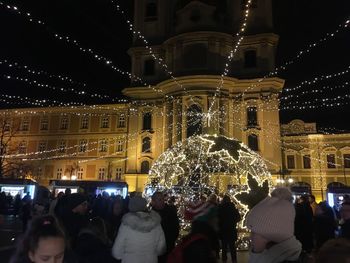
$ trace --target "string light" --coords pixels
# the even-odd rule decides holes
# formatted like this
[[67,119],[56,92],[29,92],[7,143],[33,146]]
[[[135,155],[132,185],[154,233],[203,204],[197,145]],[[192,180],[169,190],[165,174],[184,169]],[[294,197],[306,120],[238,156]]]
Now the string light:
[[[8,75],[3,75],[6,79],[19,81],[24,82],[27,84],[41,88],[46,88],[52,90],[62,92],[66,92],[64,93],[70,92],[74,93],[78,95],[87,96],[93,98],[106,99],[110,99],[111,97],[107,95],[102,95],[95,93],[96,94],[91,94],[83,90],[81,91],[71,88],[58,87],[47,84],[41,83],[35,80],[31,80],[27,78],[24,78],[7,74]],[[82,105],[84,104],[79,104]]]
[[61,81],[70,83],[70,84],[82,86],[86,87],[88,85],[85,83],[76,81],[67,76],[60,74],[62,75],[55,75],[47,72],[43,70],[36,70],[32,69],[27,65],[23,65],[23,66],[16,62],[11,62],[5,59],[4,60],[0,60],[0,65],[5,65],[10,68],[14,68],[22,70],[24,70],[28,73],[35,75],[41,76],[42,75],[49,77],[51,79],[57,79]]
[[96,52],[90,48],[86,48],[81,45],[78,41],[68,36],[62,35],[50,29],[47,24],[42,21],[37,19],[31,14],[29,12],[25,13],[20,11],[18,7],[10,5],[7,5],[0,1],[0,6],[2,6],[25,18],[32,23],[37,24],[41,26],[50,32],[56,39],[63,41],[77,48],[84,53],[90,54],[93,59],[97,61],[102,62],[114,71],[131,79],[136,79],[142,83],[143,85],[147,86],[148,84],[144,82],[141,78],[137,77],[126,71],[124,71],[114,66],[112,60],[100,55]]

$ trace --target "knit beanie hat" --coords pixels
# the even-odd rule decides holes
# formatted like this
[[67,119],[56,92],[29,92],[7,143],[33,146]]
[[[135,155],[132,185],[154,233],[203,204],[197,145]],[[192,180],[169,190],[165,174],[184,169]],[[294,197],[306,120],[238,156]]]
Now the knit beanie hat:
[[130,212],[136,212],[145,211],[147,206],[147,202],[145,198],[138,196],[136,196],[130,199],[128,207]]
[[197,204],[193,205],[190,205],[186,208],[184,216],[186,220],[195,221],[201,221],[206,222],[217,215],[217,210],[215,206],[209,202],[206,202]]
[[271,196],[274,197],[285,200],[292,202],[293,200],[293,198],[292,193],[290,189],[286,187],[277,187],[271,192]]
[[67,206],[69,210],[71,210],[73,209],[84,202],[87,201],[86,197],[83,195],[78,193],[74,193],[67,196]]
[[251,231],[260,235],[267,239],[267,240],[279,243],[293,236],[294,234],[294,229],[295,209],[292,203],[282,198],[272,197],[267,197],[252,208],[247,217],[247,226]]

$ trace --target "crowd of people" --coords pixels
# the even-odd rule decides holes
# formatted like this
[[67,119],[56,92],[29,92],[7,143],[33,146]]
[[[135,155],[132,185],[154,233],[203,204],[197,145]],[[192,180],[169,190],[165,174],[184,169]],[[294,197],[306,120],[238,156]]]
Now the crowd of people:
[[[87,263],[101,262],[144,263],[201,262],[206,263],[227,262],[229,256],[232,262],[237,262],[236,242],[238,238],[237,225],[242,219],[238,208],[227,194],[219,199],[214,193],[208,197],[197,196],[185,207],[183,223],[190,225],[188,233],[181,233],[177,204],[174,197],[170,197],[161,192],[155,192],[149,202],[139,194],[131,193],[130,197],[112,196],[105,192],[98,196],[90,197],[80,193],[70,193],[68,188],[65,193],[59,193],[55,199],[34,204],[28,195],[21,200],[17,213],[22,214],[26,213],[26,218],[23,222],[24,232],[10,263],[66,262]],[[338,214],[326,202],[316,203],[313,196],[301,196],[294,204],[292,194],[288,188],[276,188],[271,194],[252,208],[245,219],[246,227],[251,231],[251,245],[249,251],[249,263],[315,262],[320,263],[333,262],[346,263],[350,262],[350,202],[346,197]]]

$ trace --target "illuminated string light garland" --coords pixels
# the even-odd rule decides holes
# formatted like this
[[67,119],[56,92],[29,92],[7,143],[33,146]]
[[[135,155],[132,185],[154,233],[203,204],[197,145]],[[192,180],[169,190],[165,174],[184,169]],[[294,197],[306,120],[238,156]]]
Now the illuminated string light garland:
[[14,68],[22,70],[24,70],[28,73],[39,76],[44,75],[52,79],[57,79],[61,81],[70,83],[70,84],[82,86],[86,87],[88,85],[85,83],[76,81],[69,77],[61,74],[62,75],[57,75],[51,74],[43,70],[35,70],[26,65],[21,65],[17,62],[11,62],[5,59],[4,60],[0,60],[0,65],[5,65],[10,68]]
[[[7,74],[8,75],[3,75],[6,79],[19,81],[24,82],[27,84],[41,88],[46,88],[52,90],[62,92],[66,92],[64,93],[70,92],[74,93],[78,95],[87,96],[93,98],[106,99],[110,99],[111,97],[107,95],[102,95],[95,93],[96,94],[91,94],[85,91],[79,91],[75,89],[71,88],[58,87],[47,84],[41,83],[35,80],[31,80],[27,78],[24,78]],[[84,104],[79,104],[82,105],[86,105]],[[114,100],[114,99],[115,98],[111,99]]]
[[350,83],[349,82],[345,82],[345,83],[341,85],[329,86],[328,85],[320,87],[321,88],[315,88],[311,90],[308,90],[300,92],[297,94],[295,94],[283,95],[280,99],[282,102],[293,98],[298,98],[305,95],[312,94],[316,94],[316,95],[324,93],[326,91],[331,91],[339,89],[348,87]]
[[341,29],[348,28],[350,24],[350,20],[348,19],[342,23],[338,25],[338,28],[334,31],[330,33],[326,33],[326,35],[313,43],[309,44],[307,48],[299,51],[294,59],[292,59],[286,62],[281,66],[280,67],[276,67],[274,71],[270,72],[268,76],[273,76],[277,74],[279,72],[283,70],[286,70],[289,65],[293,64],[304,55],[308,53],[314,48],[323,43],[335,37],[341,30]]
[[[100,61],[110,68],[114,71],[131,79],[136,79],[141,82],[145,87],[149,85],[140,78],[131,74],[130,72],[124,71],[114,66],[112,60],[100,55],[96,52],[90,48],[85,48],[76,40],[68,36],[61,35],[54,31],[50,29],[50,33],[57,39],[65,42],[77,48],[84,53],[90,54],[96,61]],[[31,13],[27,12],[20,11],[18,7],[12,5],[8,5],[0,1],[0,6],[2,6],[25,18],[29,21],[33,23],[41,26],[45,26],[44,28],[48,31],[48,25],[41,20],[35,18]]]

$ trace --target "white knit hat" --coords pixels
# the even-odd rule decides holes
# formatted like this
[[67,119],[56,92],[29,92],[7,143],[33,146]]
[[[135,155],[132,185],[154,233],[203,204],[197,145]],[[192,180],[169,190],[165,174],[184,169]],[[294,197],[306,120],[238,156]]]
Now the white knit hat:
[[247,227],[253,232],[259,234],[268,240],[278,243],[291,237],[294,235],[294,229],[295,209],[292,203],[282,198],[274,197],[267,197],[251,209],[247,217]]

